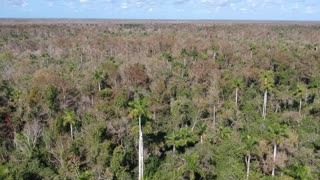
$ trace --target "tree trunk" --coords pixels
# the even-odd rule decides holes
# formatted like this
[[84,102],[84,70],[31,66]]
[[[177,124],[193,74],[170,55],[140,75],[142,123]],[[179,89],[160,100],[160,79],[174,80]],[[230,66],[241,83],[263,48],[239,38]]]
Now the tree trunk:
[[274,143],[274,147],[273,158],[273,163],[272,172],[272,176],[274,176],[275,172],[276,161],[277,151],[277,145],[278,144]]
[[194,171],[190,171],[190,180],[195,180],[195,172]]
[[201,135],[200,138],[200,143],[203,144],[203,135]]
[[248,155],[245,159],[247,168],[246,173],[246,179],[248,180],[249,178],[250,170],[250,166],[251,156],[249,153]]
[[70,124],[70,132],[71,138],[73,141],[73,127],[71,123]]
[[264,96],[263,109],[263,113],[262,115],[265,121],[266,118],[267,108],[267,90],[265,90]]
[[143,137],[141,125],[141,116],[139,116],[139,155],[138,153],[139,161],[139,178],[137,179],[142,180],[143,178],[143,171],[144,167],[143,160]]
[[100,92],[101,90],[101,83],[99,81],[98,86]]
[[236,97],[235,98],[235,102],[237,109],[238,107],[238,88],[236,88],[235,93]]
[[299,115],[301,116],[302,103],[302,99],[300,97],[299,106]]
[[92,94],[91,99],[91,104],[93,107],[94,103],[94,99]]
[[175,153],[176,149],[175,143],[173,146],[173,153]]

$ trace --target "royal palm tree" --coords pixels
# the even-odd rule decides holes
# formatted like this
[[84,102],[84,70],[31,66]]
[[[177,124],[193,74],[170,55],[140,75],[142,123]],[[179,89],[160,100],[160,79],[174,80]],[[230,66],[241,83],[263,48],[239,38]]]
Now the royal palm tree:
[[182,173],[183,174],[187,172],[188,172],[190,180],[194,180],[195,178],[196,173],[200,175],[202,178],[204,175],[204,173],[198,163],[199,155],[198,153],[193,153],[184,156],[184,163],[180,168],[179,166],[178,171]]
[[96,80],[98,83],[98,90],[101,91],[102,87],[101,86],[101,82],[104,78],[104,73],[100,71],[96,71],[94,75],[95,82]]
[[66,110],[65,112],[64,110],[63,124],[64,126],[69,125],[70,129],[70,134],[72,140],[73,138],[73,125],[74,125],[76,121],[76,117],[77,118],[75,113],[73,112],[75,111],[70,110]]
[[274,176],[275,172],[276,163],[277,157],[277,150],[278,146],[280,143],[283,137],[287,137],[288,136],[287,127],[276,122],[275,122],[271,124],[268,129],[269,133],[269,137],[273,145],[273,161],[272,172],[272,176]]
[[195,143],[197,141],[197,137],[194,135],[192,131],[186,128],[182,128],[177,131],[173,132],[167,136],[166,137],[166,142],[168,146],[172,146],[173,148],[173,152],[175,152],[176,148],[184,147],[191,143]]
[[141,119],[142,117],[146,117],[148,112],[147,111],[147,105],[145,100],[140,98],[138,95],[134,100],[135,101],[130,102],[129,105],[131,109],[131,114],[133,118],[134,118],[138,117],[139,125],[139,150],[138,154],[139,160],[139,175],[138,179],[140,180],[143,179],[144,164],[143,147],[143,136]]
[[265,91],[264,92],[264,93],[263,110],[262,115],[265,121],[266,118],[267,108],[267,101],[268,91],[272,91],[274,88],[274,75],[272,71],[266,71],[262,73],[260,77],[261,90]]
[[256,143],[257,145],[257,141],[254,137],[247,134],[244,134],[243,138],[242,139],[245,145],[244,148],[246,156],[245,155],[246,171],[246,178],[247,180],[249,179],[250,171],[250,165],[252,157],[252,151],[254,151],[255,147]]
[[298,84],[297,87],[296,92],[294,94],[298,99],[299,97],[299,113],[301,117],[302,102],[303,97],[306,95],[307,91],[307,89],[305,85],[303,84]]
[[239,95],[238,97],[239,89],[240,91],[243,87],[244,89],[244,83],[242,78],[238,77],[233,80],[233,84],[232,85],[234,89],[235,87],[235,102],[237,109],[238,107],[238,101]]

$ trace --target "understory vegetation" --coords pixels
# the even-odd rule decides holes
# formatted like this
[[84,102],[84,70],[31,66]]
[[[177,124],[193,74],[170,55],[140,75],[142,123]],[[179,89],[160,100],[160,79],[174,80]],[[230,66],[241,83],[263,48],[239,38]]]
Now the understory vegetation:
[[[143,179],[167,180],[172,179],[298,179],[320,179],[320,26],[280,25],[252,25],[176,24],[153,23],[139,24],[69,24],[40,24],[0,25],[0,179],[138,179],[138,158],[143,154]],[[143,136],[143,153],[138,155],[139,129],[139,118],[141,122]]]

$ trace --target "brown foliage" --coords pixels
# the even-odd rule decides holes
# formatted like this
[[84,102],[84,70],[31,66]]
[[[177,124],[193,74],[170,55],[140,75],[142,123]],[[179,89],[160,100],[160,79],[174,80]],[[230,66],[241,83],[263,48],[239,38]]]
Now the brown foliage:
[[122,79],[123,79],[125,84],[132,87],[146,87],[150,82],[150,80],[145,68],[145,66],[140,64],[135,64],[124,67],[122,70]]

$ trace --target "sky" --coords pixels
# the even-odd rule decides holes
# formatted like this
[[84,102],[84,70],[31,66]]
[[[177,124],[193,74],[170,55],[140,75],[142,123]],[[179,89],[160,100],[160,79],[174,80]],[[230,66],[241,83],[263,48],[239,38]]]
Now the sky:
[[201,19],[224,20],[313,20],[320,21],[320,0],[0,0],[0,18],[83,18],[106,19]]

